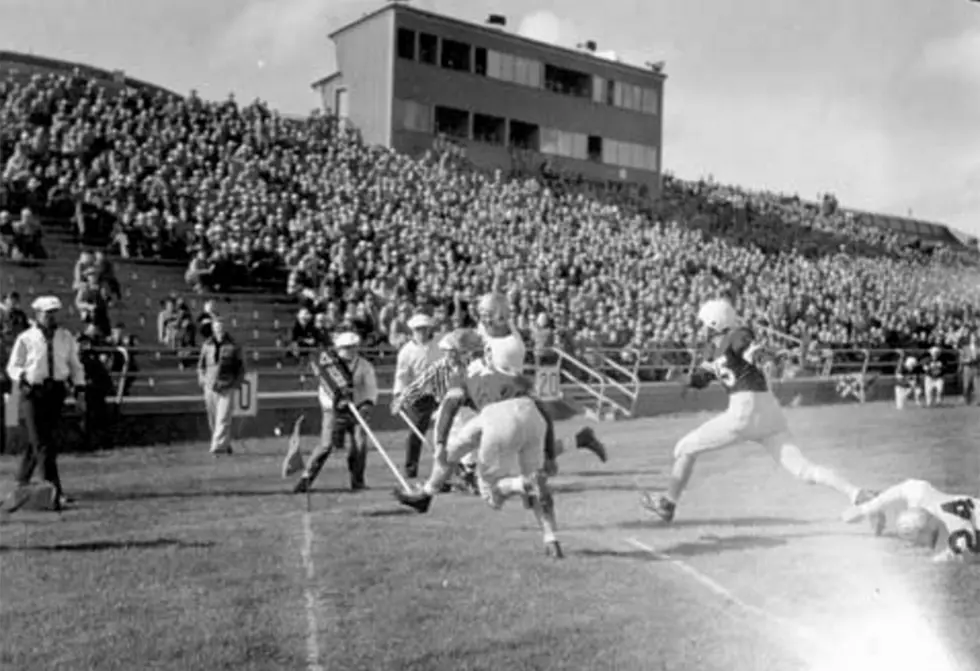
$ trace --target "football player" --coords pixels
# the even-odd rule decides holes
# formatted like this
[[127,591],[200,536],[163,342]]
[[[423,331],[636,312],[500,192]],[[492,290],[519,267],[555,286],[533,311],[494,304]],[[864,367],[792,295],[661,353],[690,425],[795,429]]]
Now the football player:
[[[686,384],[695,388],[704,388],[713,380],[718,382],[729,395],[728,409],[683,437],[674,447],[674,462],[667,492],[663,495],[643,494],[641,500],[642,506],[668,523],[674,519],[677,504],[692,474],[697,456],[748,441],[760,444],[790,473],[804,482],[827,486],[845,495],[853,503],[862,503],[872,498],[875,493],[860,489],[830,469],[810,462],[801,451],[791,433],[779,402],[769,389],[768,382],[760,367],[764,352],[755,342],[752,330],[742,325],[732,304],[723,298],[706,302],[698,312],[698,321],[708,330],[709,350],[706,360],[687,377]],[[879,534],[884,521],[882,516],[872,516],[874,530]]]
[[[523,374],[526,348],[519,331],[511,317],[506,297],[499,293],[488,293],[482,297],[478,304],[478,315],[479,321],[477,332],[484,338],[484,360],[487,365],[510,375],[519,376]],[[545,455],[546,471],[550,476],[557,473],[557,458],[560,447],[555,441],[553,420],[543,402],[534,398],[535,403],[545,420],[547,428]],[[577,448],[587,450],[595,454],[603,464],[607,461],[606,449],[591,427],[584,427],[576,433],[575,442]],[[477,399],[477,404],[481,406],[481,400]]]
[[870,516],[883,516],[888,511],[899,510],[895,526],[899,536],[913,545],[929,547],[940,551],[934,557],[934,561],[980,561],[980,499],[966,496],[956,496],[939,491],[926,481],[912,479],[905,481],[886,490],[869,501],[851,507],[843,513],[843,521],[851,523]]
[[922,390],[921,379],[921,368],[915,356],[909,356],[899,361],[895,373],[895,403],[897,409],[904,409],[906,401],[912,396],[916,405],[921,405]]
[[[436,431],[436,452],[431,476],[418,491],[406,494],[400,490],[393,492],[399,501],[421,513],[427,512],[435,494],[442,491],[454,468],[468,454],[476,452],[476,476],[480,493],[491,508],[500,509],[507,498],[520,496],[535,515],[542,529],[547,554],[555,558],[563,557],[556,533],[554,503],[544,470],[547,424],[530,393],[530,387],[525,377],[504,371],[478,360],[470,366],[463,384],[448,391],[440,408]],[[476,407],[479,411],[447,441],[446,437],[458,411],[464,405]],[[510,350],[503,349],[501,353],[512,354]]]

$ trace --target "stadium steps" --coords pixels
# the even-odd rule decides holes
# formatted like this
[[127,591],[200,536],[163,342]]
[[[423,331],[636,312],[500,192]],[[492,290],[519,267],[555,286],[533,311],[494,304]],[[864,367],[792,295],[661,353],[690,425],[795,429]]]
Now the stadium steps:
[[[161,302],[172,294],[183,297],[196,316],[207,300],[214,300],[220,313],[228,317],[231,330],[245,346],[265,348],[277,347],[294,319],[295,307],[286,296],[254,292],[214,295],[200,295],[190,292],[184,280],[185,265],[181,263],[111,257],[124,297],[110,312],[113,323],[122,322],[141,344],[157,343],[156,324]],[[4,262],[0,282],[3,292],[15,290],[21,293],[23,305],[28,306],[35,296],[44,293],[53,293],[63,301],[70,316],[75,316],[74,300],[76,295],[71,286],[75,264],[82,247],[75,240],[68,221],[42,217],[45,247],[49,258],[43,261],[21,262]]]

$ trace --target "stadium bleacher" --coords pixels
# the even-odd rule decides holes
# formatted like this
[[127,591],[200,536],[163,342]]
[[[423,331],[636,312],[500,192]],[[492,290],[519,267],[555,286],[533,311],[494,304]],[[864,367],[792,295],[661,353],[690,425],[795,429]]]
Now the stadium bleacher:
[[206,299],[184,281],[188,260],[199,251],[223,273],[217,299],[258,366],[282,370],[289,331],[305,285],[317,306],[340,315],[332,327],[350,327],[356,318],[390,359],[387,332],[395,305],[463,313],[498,271],[509,276],[511,305],[529,338],[541,313],[552,321],[559,346],[586,359],[589,351],[602,350],[623,364],[651,364],[654,349],[683,349],[690,339],[697,303],[720,294],[730,295],[743,312],[782,343],[814,343],[829,349],[954,347],[977,325],[970,305],[977,299],[976,256],[943,226],[845,210],[830,196],[819,202],[714,183],[666,177],[662,199],[651,205],[624,193],[559,175],[477,174],[436,153],[420,161],[362,144],[355,133],[318,114],[306,119],[285,118],[261,103],[211,102],[176,95],[111,72],[2,53],[0,62],[0,156],[4,157],[1,206],[15,221],[23,205],[40,214],[47,259],[26,258],[11,230],[3,234],[4,290],[17,289],[26,297],[53,290],[72,305],[72,270],[80,245],[108,249],[124,292],[111,314],[142,342],[143,370],[176,368],[176,353],[155,344],[158,304],[169,295],[187,296],[195,313]]

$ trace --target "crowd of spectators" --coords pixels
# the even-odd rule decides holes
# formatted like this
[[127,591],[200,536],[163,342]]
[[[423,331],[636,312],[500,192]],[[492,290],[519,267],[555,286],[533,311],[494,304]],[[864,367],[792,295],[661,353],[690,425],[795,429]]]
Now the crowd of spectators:
[[[495,272],[508,275],[508,294],[519,324],[535,342],[552,341],[575,352],[597,347],[624,349],[683,348],[690,340],[698,304],[725,293],[756,323],[800,340],[837,348],[955,346],[977,328],[977,264],[971,254],[946,247],[928,249],[910,239],[859,223],[829,196],[818,202],[720,185],[710,180],[688,182],[665,176],[662,197],[653,204],[630,193],[547,172],[486,172],[464,167],[465,157],[436,152],[414,158],[362,143],[356,132],[317,112],[303,120],[283,117],[263,103],[206,102],[192,92],[186,99],[135,89],[111,90],[76,75],[54,74],[0,80],[0,154],[4,157],[1,204],[58,210],[75,221],[80,238],[99,238],[113,255],[186,261],[188,288],[201,292],[241,287],[288,292],[302,309],[296,343],[307,329],[357,328],[371,344],[398,345],[406,336],[404,321],[418,308],[439,311],[446,325],[467,323],[476,297],[488,290]],[[167,305],[158,331],[161,342],[189,344],[189,318],[176,303]],[[96,273],[93,286],[112,292],[109,283]]]

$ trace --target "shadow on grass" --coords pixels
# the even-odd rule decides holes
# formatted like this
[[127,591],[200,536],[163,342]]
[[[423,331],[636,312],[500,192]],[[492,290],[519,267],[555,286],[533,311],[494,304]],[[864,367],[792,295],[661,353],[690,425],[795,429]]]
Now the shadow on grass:
[[[294,497],[299,496],[291,491],[291,484],[274,490],[224,490],[220,489],[193,491],[126,491],[104,490],[89,490],[78,493],[79,504],[84,505],[85,503],[135,501],[165,499],[226,498]],[[349,488],[333,488],[315,489],[311,490],[311,496],[350,493]]]
[[588,492],[611,491],[626,491],[631,492],[642,491],[643,489],[640,485],[629,483],[594,484],[586,482],[571,482],[569,483],[557,483],[552,485],[552,489],[555,493],[566,494],[570,494]]
[[420,514],[415,511],[407,508],[396,508],[392,508],[369,510],[357,513],[359,515],[363,517],[377,518],[390,517],[417,516]]
[[663,469],[641,469],[630,470],[587,470],[579,471],[559,472],[558,477],[566,476],[571,477],[627,477],[645,475],[657,475],[663,473]]
[[786,545],[787,539],[780,537],[749,535],[738,535],[727,537],[703,537],[695,541],[686,542],[666,547],[655,547],[653,552],[639,548],[624,550],[586,548],[578,550],[571,550],[570,554],[586,558],[612,558],[651,562],[668,561],[672,558],[686,558],[720,554],[724,552],[757,549],[767,549]]
[[757,516],[753,517],[731,518],[683,518],[675,520],[668,525],[656,519],[629,520],[615,525],[620,528],[630,530],[668,528],[679,528],[709,526],[736,527],[787,526],[802,526],[812,524],[811,521],[792,518],[765,516]]
[[30,552],[95,552],[120,549],[154,549],[172,547],[182,549],[205,548],[213,547],[215,543],[208,541],[182,541],[174,539],[160,538],[149,540],[118,540],[92,541],[76,543],[59,543],[47,545],[29,545],[22,547],[10,546],[0,547],[0,553],[23,551]]

